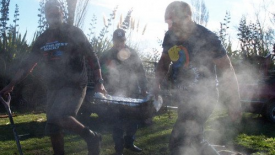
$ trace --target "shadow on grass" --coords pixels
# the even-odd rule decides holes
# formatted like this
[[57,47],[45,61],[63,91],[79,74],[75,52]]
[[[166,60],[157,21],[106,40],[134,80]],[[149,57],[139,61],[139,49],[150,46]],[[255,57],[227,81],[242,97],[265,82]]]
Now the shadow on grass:
[[[159,155],[163,155],[168,154],[168,144],[171,131],[176,118],[176,113],[174,112],[169,115],[164,112],[156,115],[153,119],[153,124],[149,125],[140,124],[136,134],[136,138],[135,145],[136,145],[143,149],[142,154]],[[108,154],[114,154],[114,143],[112,137],[112,132],[113,126],[115,122],[112,118],[104,118],[95,116],[94,117],[92,113],[92,117],[83,116],[85,117],[79,119],[81,122],[88,126],[93,130],[102,133],[104,137],[103,140],[103,153]],[[140,155],[140,153],[135,153],[126,149],[125,149],[123,154]]]
[[[21,113],[14,116],[15,124],[18,135],[22,135],[20,139],[23,151],[26,154],[50,154],[52,151],[49,138],[45,136],[44,132],[45,124],[45,113],[37,114],[21,114]],[[136,135],[137,137],[135,144],[140,147],[144,149],[143,154],[158,155],[167,154],[168,149],[167,149],[169,137],[172,127],[176,117],[176,114],[174,113],[170,115],[163,113],[162,114],[155,116],[153,123],[149,126],[143,126],[139,128]],[[101,133],[103,136],[102,154],[110,154],[114,153],[114,144],[112,138],[112,129],[115,122],[111,119],[107,119],[99,117],[93,115],[85,119],[78,118],[81,122],[88,126],[93,130]],[[0,152],[6,151],[3,154],[14,154],[16,151],[16,145],[14,141],[14,137],[11,126],[7,117],[0,120],[0,137],[1,141],[0,146]],[[65,140],[65,147],[66,151],[71,152],[78,152],[78,154],[87,154],[86,144],[82,138],[69,132],[65,132],[66,135]],[[125,154],[139,155],[139,153],[134,153],[128,150],[125,150]]]
[[[34,122],[20,123],[16,123],[15,126],[17,133],[20,138],[20,140],[22,140],[35,137],[37,138],[41,138],[45,136],[44,135],[45,122],[38,122],[32,121]],[[1,141],[7,141],[14,140],[14,137],[12,128],[10,124],[5,124],[7,125],[0,125],[0,133],[1,133],[0,137]]]
[[248,136],[254,136],[258,137],[263,136],[267,138],[271,138],[275,137],[274,128],[275,128],[275,124],[268,121],[263,117],[261,115],[248,113],[244,113],[242,118],[240,122],[238,123],[231,122],[230,118],[226,115],[226,116],[219,117],[214,120],[207,122],[207,129],[205,133],[207,139],[213,144],[224,145],[240,152],[245,152],[245,154],[250,154],[255,153],[259,151],[254,147],[248,148],[247,146],[243,146],[239,144],[238,145],[237,137],[239,141],[240,139],[239,135],[244,134]]
[[275,123],[272,123],[266,120],[266,118],[265,118],[260,115],[253,114],[247,113],[243,118],[241,124],[241,131],[242,133],[246,133],[248,135],[264,135],[267,137],[275,137],[275,131],[274,133]]

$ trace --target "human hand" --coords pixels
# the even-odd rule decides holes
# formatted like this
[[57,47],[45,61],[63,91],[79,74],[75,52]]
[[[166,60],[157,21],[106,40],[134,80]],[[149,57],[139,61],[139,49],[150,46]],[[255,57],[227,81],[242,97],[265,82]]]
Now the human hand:
[[10,106],[11,96],[9,93],[7,94],[3,97],[4,96],[0,95],[0,101],[4,104],[5,108],[9,108]]
[[158,100],[158,98],[160,90],[160,86],[156,84],[153,89],[152,91],[152,95],[154,95],[155,100]]
[[9,94],[9,93],[13,91],[14,85],[10,84],[6,86],[0,91],[0,95],[3,96],[1,95],[5,96]]
[[143,96],[143,97],[148,95],[148,92],[146,90],[142,90],[141,92],[141,96]]
[[95,86],[95,92],[100,92],[104,94],[105,96],[107,93],[107,92],[103,84],[97,83]]

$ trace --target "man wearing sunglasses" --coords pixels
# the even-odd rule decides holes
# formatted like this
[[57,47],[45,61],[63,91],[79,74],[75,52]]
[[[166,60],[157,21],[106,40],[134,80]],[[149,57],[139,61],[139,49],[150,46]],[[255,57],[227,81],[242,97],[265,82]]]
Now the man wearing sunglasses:
[[50,136],[53,149],[55,155],[64,155],[64,138],[63,129],[71,131],[81,136],[86,141],[89,155],[99,155],[100,149],[101,135],[92,131],[79,122],[75,117],[85,97],[88,80],[86,65],[86,61],[92,69],[95,76],[96,85],[95,90],[102,93],[106,93],[104,86],[100,81],[102,81],[101,71],[99,61],[84,33],[78,28],[67,24],[63,22],[63,14],[60,3],[56,0],[48,0],[45,5],[45,13],[46,19],[49,25],[48,29],[40,35],[34,44],[31,52],[27,59],[22,63],[16,75],[12,80],[0,93],[4,95],[10,93],[18,82],[32,71],[37,64],[43,64],[42,66],[44,82],[47,87],[47,109],[46,114],[47,118],[46,129],[46,134]]
[[191,7],[186,3],[182,1],[174,1],[167,6],[165,14],[165,21],[168,25],[168,30],[164,38],[163,45],[163,52],[158,64],[156,72],[156,83],[154,93],[158,94],[161,82],[169,69],[169,64],[171,71],[171,78],[177,93],[174,97],[177,98],[178,104],[178,117],[170,137],[169,148],[172,155],[194,155],[201,154],[200,150],[205,143],[203,143],[203,126],[209,116],[212,112],[219,98],[221,103],[222,103],[227,107],[229,115],[234,122],[239,119],[241,115],[241,110],[238,83],[233,67],[227,54],[219,39],[214,33],[202,26],[195,23],[192,19],[192,14]]

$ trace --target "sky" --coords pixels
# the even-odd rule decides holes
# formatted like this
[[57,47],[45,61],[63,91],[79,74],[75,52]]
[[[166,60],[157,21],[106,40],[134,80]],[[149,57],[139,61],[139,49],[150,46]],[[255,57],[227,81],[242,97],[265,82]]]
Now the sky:
[[[89,25],[94,14],[97,19],[97,23],[96,27],[97,31],[96,36],[103,27],[103,17],[108,18],[116,6],[118,7],[116,18],[114,21],[114,26],[110,27],[109,31],[111,32],[116,29],[116,25],[119,21],[119,17],[122,15],[124,19],[129,9],[133,8],[132,18],[139,21],[140,25],[139,32],[132,34],[132,39],[138,42],[141,50],[151,50],[154,48],[161,50],[161,46],[159,45],[158,40],[162,40],[165,32],[168,27],[164,20],[165,7],[174,0],[90,0],[87,13],[82,27],[81,28],[85,34],[89,34]],[[233,49],[237,49],[239,48],[237,36],[237,28],[242,16],[246,17],[248,21],[256,21],[255,12],[260,12],[260,19],[266,27],[271,26],[275,29],[273,24],[272,26],[269,21],[270,15],[268,12],[274,13],[275,4],[275,0],[204,0],[206,6],[209,12],[209,18],[207,28],[213,31],[218,31],[220,24],[223,20],[227,11],[230,11],[231,21],[228,32],[233,43]],[[39,0],[11,0],[10,9],[10,19],[13,20],[14,8],[15,4],[18,4],[20,16],[19,17],[19,32],[24,33],[27,31],[28,42],[32,40],[33,35],[37,29],[38,23],[38,16]],[[146,26],[146,30],[144,34],[140,31]],[[264,4],[267,11],[261,9]],[[186,0],[187,3],[191,4],[191,0]],[[258,11],[260,7],[261,11]]]

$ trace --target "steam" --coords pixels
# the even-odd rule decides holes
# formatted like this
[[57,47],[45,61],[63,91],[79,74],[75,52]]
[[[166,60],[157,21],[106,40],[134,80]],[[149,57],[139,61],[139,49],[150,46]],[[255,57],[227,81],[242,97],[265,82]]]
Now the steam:
[[[205,134],[202,136],[212,144],[219,145],[226,145],[228,149],[234,150],[233,146],[229,147],[227,145],[238,135],[238,128],[236,128],[236,124],[232,123],[229,117],[224,117],[228,108],[233,108],[238,109],[241,103],[229,104],[236,101],[228,100],[226,103],[218,102],[218,95],[213,86],[215,86],[215,79],[212,79],[211,74],[213,74],[213,70],[208,69],[212,67],[207,67],[206,65],[196,66],[191,64],[189,69],[179,73],[179,77],[183,77],[183,79],[177,79],[176,87],[170,91],[177,95],[171,96],[174,98],[178,98],[179,110],[178,120],[172,133],[171,137],[183,137],[186,139],[179,149],[182,155],[194,154],[198,154],[197,150],[191,145],[189,145],[189,140],[180,134],[195,135]],[[239,83],[241,99],[245,99],[249,101],[257,98],[256,93],[252,91],[255,89],[260,90],[259,85],[256,85],[263,77],[259,70],[249,64],[245,64],[242,62],[236,63],[235,61],[234,66],[236,71],[236,75]],[[225,73],[220,75],[219,79],[220,81],[218,88],[224,87],[225,85],[221,85],[224,79],[228,79],[233,70],[229,70]],[[219,93],[234,94],[236,93],[236,89],[230,89],[233,87],[226,85],[226,88]],[[207,64],[207,57],[198,62],[202,64]],[[193,74],[193,76],[187,76],[183,74],[188,72]],[[202,124],[191,121],[193,118]],[[224,101],[223,98],[225,96],[220,96],[220,101]],[[210,121],[205,124],[203,124],[206,119]],[[202,127],[208,129],[202,132]],[[228,128],[232,128],[231,132],[228,132]],[[188,82],[183,80],[189,78]],[[215,111],[215,115],[213,115],[212,111]],[[192,117],[189,121],[187,117]],[[192,92],[187,90],[191,88]],[[215,133],[211,131],[215,129]],[[207,78],[201,78],[202,76]]]
[[[201,51],[193,55],[189,55],[191,60],[189,66],[185,68],[184,67],[174,68],[170,67],[170,70],[175,69],[172,71],[178,75],[174,77],[169,75],[174,83],[174,87],[169,91],[172,92],[172,97],[178,105],[179,109],[178,114],[178,119],[171,135],[172,139],[170,145],[175,145],[180,142],[179,148],[174,149],[169,148],[173,151],[179,151],[182,155],[195,154],[199,154],[196,148],[196,145],[200,145],[200,142],[194,143],[194,139],[198,138],[201,141],[204,137],[206,140],[211,139],[210,144],[225,145],[229,144],[224,139],[231,141],[236,137],[237,130],[228,116],[225,121],[214,120],[215,123],[211,125],[218,131],[213,134],[209,134],[208,132],[203,132],[203,128],[207,127],[209,131],[208,124],[204,123],[211,117],[209,117],[215,109],[223,112],[222,115],[227,115],[225,110],[229,109],[235,111],[240,110],[241,106],[238,96],[238,88],[234,81],[234,68],[228,68],[224,73],[212,62],[213,54],[208,51],[217,51],[221,50],[216,47],[207,47],[206,41],[199,42],[193,38],[192,37],[190,42],[196,42],[196,46],[193,47],[195,51]],[[239,67],[235,61],[234,65],[237,75],[238,83],[244,83],[255,82],[256,79],[260,78],[259,73],[249,65],[245,66],[242,61],[239,63]],[[225,132],[227,128],[232,128],[233,132],[231,133]],[[219,93],[216,89],[216,85],[219,90]],[[167,104],[172,104],[174,103],[169,103],[170,99]],[[249,96],[250,100],[253,96]]]
[[142,66],[142,63],[140,59],[137,54],[138,53],[131,52],[129,48],[124,48],[117,52],[119,53],[114,53],[117,59],[110,60],[107,66],[108,70],[109,73],[105,75],[105,73],[103,76],[108,82],[104,85],[109,94],[116,96],[130,97],[135,98],[144,98],[147,96],[141,96],[141,89],[145,89],[146,81],[145,72]]
[[124,48],[122,49],[118,52],[117,57],[120,61],[124,61],[128,59],[129,58],[131,54],[128,48]]

